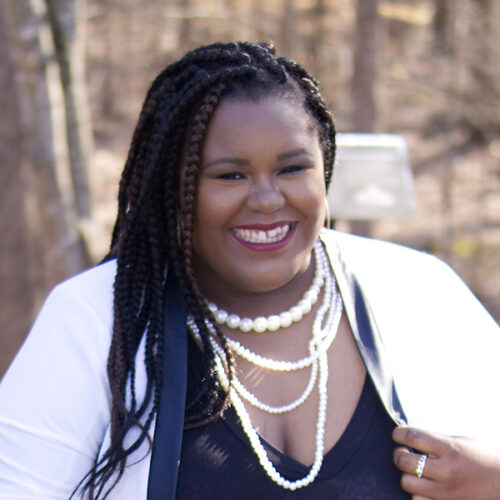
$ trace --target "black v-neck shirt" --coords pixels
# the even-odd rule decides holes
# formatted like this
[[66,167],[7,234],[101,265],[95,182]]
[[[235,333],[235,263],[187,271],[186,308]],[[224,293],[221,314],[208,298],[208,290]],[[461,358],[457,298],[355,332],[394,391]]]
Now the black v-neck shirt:
[[[383,408],[371,380],[367,375],[358,404],[351,420],[343,434],[333,448],[326,453],[319,475],[309,486],[293,491],[285,490],[273,482],[263,470],[244,433],[236,413],[231,407],[217,422],[201,427],[184,431],[176,498],[180,500],[191,499],[271,500],[295,498],[321,500],[408,500],[411,496],[401,490],[400,483],[400,473],[393,464],[392,453],[395,445],[390,436],[395,425]],[[282,476],[290,480],[299,479],[307,475],[309,468],[281,452],[265,441],[261,440],[271,461]],[[190,341],[190,366],[200,356],[196,346]],[[196,370],[189,371],[189,385],[193,384]]]

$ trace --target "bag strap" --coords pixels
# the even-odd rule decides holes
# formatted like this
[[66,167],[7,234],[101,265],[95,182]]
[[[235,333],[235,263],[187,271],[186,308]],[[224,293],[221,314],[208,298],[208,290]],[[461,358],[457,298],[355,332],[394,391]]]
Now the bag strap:
[[185,300],[174,273],[168,271],[165,294],[164,341],[163,376],[160,392],[160,400],[157,415],[149,474],[147,500],[174,500],[176,495],[177,477],[182,443],[187,383],[187,329],[186,320],[187,316]]

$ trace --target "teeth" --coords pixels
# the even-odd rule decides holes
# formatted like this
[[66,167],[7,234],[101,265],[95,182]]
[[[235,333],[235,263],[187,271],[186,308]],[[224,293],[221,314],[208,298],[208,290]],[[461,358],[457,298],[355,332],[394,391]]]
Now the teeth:
[[287,224],[268,231],[259,230],[239,229],[234,229],[235,235],[240,239],[244,241],[252,243],[263,244],[272,243],[280,241],[284,239],[288,233],[290,229],[290,224]]

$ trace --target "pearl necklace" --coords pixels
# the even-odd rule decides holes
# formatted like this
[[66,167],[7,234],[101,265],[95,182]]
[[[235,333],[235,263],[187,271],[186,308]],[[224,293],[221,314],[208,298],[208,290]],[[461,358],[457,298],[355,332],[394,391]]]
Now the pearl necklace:
[[[311,365],[318,358],[320,353],[324,350],[328,350],[336,335],[336,329],[326,329],[327,334],[318,345],[318,349],[313,349],[314,353],[306,357],[296,361],[278,361],[263,357],[253,352],[234,339],[227,338],[227,342],[234,352],[251,363],[262,368],[277,371],[292,371],[299,370]],[[333,312],[342,305],[340,294],[336,293],[335,280],[333,274],[326,272],[326,279],[324,303],[328,302],[333,304]],[[319,263],[321,267],[328,271],[328,259],[322,247],[317,252],[319,255]],[[319,320],[317,316],[315,323]]]
[[301,300],[294,306],[288,310],[278,314],[274,314],[266,317],[262,316],[252,319],[247,317],[243,318],[236,314],[230,314],[212,302],[208,302],[208,307],[218,324],[225,324],[233,329],[238,329],[246,333],[253,330],[258,333],[262,333],[266,331],[275,331],[281,328],[289,327],[293,322],[297,322],[310,312],[313,306],[317,301],[327,273],[325,262],[321,257],[325,255],[321,242],[317,241],[314,248],[316,269],[314,278],[310,288],[304,294]]
[[[304,393],[295,401],[281,407],[274,407],[261,402],[241,384],[234,373],[231,387],[226,372],[228,368],[221,348],[214,339],[215,328],[209,319],[204,319],[211,334],[210,342],[214,353],[217,373],[222,386],[229,394],[233,406],[241,422],[244,431],[266,474],[277,484],[285,489],[293,491],[311,484],[316,478],[321,468],[323,459],[327,403],[328,362],[327,352],[336,335],[342,314],[342,302],[340,294],[336,293],[335,280],[328,265],[324,302],[318,310],[314,321],[312,333],[313,337],[309,344],[309,356],[298,361],[287,362],[274,360],[262,357],[241,346],[245,353],[249,353],[253,364],[278,371],[288,371],[301,369],[312,365],[311,377]],[[319,371],[318,389],[319,397],[315,444],[316,444],[315,459],[307,475],[301,479],[293,481],[289,481],[278,472],[270,460],[261,442],[260,437],[253,426],[249,415],[241,398],[263,410],[275,414],[293,410],[307,399],[315,383],[317,375],[312,374]],[[194,336],[199,338],[199,332],[193,317],[188,317],[188,325]],[[324,317],[328,311],[328,316],[324,327],[322,327]],[[232,340],[228,339],[231,345]]]
[[[279,406],[273,406],[261,401],[243,385],[237,376],[233,373],[233,384],[236,391],[241,397],[254,406],[270,414],[280,414],[292,411],[305,402],[313,390],[317,376],[319,355],[327,351],[336,336],[337,328],[333,327],[332,320],[340,318],[342,303],[339,294],[335,294],[335,283],[333,277],[327,277],[327,283],[325,299],[326,303],[332,303],[330,297],[333,301],[324,334],[320,334],[318,338],[311,340],[309,344],[309,356],[298,361],[284,361],[261,357],[232,339],[226,339],[231,347],[236,344],[247,360],[257,366],[271,370],[285,372],[299,370],[312,365],[311,375],[304,391],[297,399],[285,405]],[[224,355],[222,348],[211,338],[212,347],[222,359]],[[213,324],[209,321],[205,321],[209,330],[215,337],[215,330]]]

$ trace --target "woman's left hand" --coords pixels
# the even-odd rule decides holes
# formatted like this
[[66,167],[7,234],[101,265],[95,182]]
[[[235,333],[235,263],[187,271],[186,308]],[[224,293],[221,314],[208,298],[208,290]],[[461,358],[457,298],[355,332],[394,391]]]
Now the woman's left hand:
[[[394,461],[397,467],[403,472],[401,480],[402,488],[412,495],[412,500],[500,500],[500,451],[492,449],[472,439],[448,437],[408,427],[398,427],[393,432],[393,439],[402,446],[396,448],[394,452]],[[421,477],[417,476],[418,462],[423,453],[427,455]],[[408,447],[420,452],[411,452]]]

